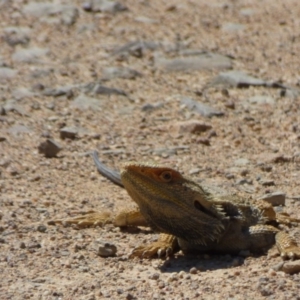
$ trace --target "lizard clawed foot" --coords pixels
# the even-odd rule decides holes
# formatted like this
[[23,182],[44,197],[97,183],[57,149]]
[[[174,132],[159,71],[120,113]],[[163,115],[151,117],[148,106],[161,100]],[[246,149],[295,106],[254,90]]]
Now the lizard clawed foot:
[[168,246],[166,247],[161,243],[158,241],[146,246],[140,246],[134,249],[130,255],[130,258],[136,257],[145,258],[150,258],[155,257],[157,256],[159,258],[166,258],[172,255],[173,254],[173,250],[172,248]]
[[57,224],[65,224],[70,225],[74,224],[80,227],[88,227],[101,226],[107,223],[108,223],[112,222],[111,218],[111,214],[108,212],[103,212],[99,213],[95,212],[90,212],[84,215],[69,219],[65,219],[55,220],[51,221]]
[[276,240],[276,244],[282,258],[285,259],[292,259],[300,258],[300,248],[296,241],[284,231],[280,231],[282,232],[278,232],[275,238]]
[[177,242],[177,238],[171,235],[167,234],[160,234],[158,241],[151,243],[153,244],[145,245],[147,246],[142,245],[138,247],[133,250],[130,256],[130,258],[134,257],[147,258],[155,257],[156,256],[160,258],[166,258],[171,256],[174,252],[178,245]]
[[281,252],[281,255],[282,259],[286,260],[287,259],[292,259],[290,260],[299,259],[300,257],[300,247],[296,246],[291,246],[291,247],[285,249],[283,250],[285,251]]

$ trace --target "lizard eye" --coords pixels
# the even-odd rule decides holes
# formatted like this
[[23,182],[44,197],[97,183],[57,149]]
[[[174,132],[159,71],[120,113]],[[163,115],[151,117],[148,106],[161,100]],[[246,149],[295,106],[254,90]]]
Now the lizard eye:
[[172,179],[172,173],[169,171],[165,171],[161,173],[159,177],[165,182],[170,182]]

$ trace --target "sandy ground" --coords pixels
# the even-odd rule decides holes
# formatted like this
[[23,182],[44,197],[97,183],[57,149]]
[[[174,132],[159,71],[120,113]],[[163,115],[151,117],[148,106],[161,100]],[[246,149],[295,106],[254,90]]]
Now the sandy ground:
[[[232,1],[168,1],[124,0],[118,4],[110,1],[45,1],[0,0],[0,233],[0,299],[181,299],[300,299],[300,274],[289,275],[278,269],[281,259],[274,248],[262,256],[205,255],[184,256],[180,253],[169,259],[128,259],[129,252],[137,245],[155,240],[158,235],[148,230],[122,230],[111,227],[78,229],[49,223],[52,219],[72,217],[91,210],[116,211],[131,204],[127,193],[98,175],[89,153],[97,148],[103,162],[117,169],[121,162],[131,160],[155,161],[176,168],[195,179],[234,192],[257,198],[269,193],[285,193],[285,211],[300,218],[300,91],[299,59],[300,39],[300,2],[296,0]],[[117,256],[104,258],[97,254],[98,241],[108,241],[117,247]],[[291,232],[299,242],[300,232],[297,228]]]

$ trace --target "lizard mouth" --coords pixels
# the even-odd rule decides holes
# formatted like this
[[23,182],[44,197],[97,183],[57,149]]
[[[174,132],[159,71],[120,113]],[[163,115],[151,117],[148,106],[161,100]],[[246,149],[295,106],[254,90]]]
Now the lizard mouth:
[[202,205],[199,201],[195,200],[194,203],[194,207],[198,210],[206,214],[207,215],[212,216],[210,217],[216,218],[216,216],[209,210]]

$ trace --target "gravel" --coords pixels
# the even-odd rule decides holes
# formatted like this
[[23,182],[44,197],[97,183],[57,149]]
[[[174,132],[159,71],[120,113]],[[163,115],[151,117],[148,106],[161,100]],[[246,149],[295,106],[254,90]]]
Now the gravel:
[[[57,225],[52,220],[70,218],[92,211],[113,212],[130,207],[131,201],[126,191],[114,186],[98,174],[89,153],[97,148],[102,161],[116,169],[126,160],[153,161],[176,168],[203,184],[216,186],[221,190],[253,199],[263,196],[282,211],[300,219],[299,154],[300,120],[299,66],[300,30],[299,24],[300,4],[296,1],[245,1],[151,1],[55,0],[0,1],[1,38],[0,61],[0,279],[0,299],[224,299],[228,300],[255,299],[299,299],[300,278],[299,260],[282,261],[275,248],[255,257],[248,251],[233,255],[207,253],[185,256],[180,252],[165,260],[131,259],[129,255],[134,247],[153,241],[158,235],[145,228],[115,228],[110,224],[91,228]],[[299,243],[299,228],[290,227],[289,232]]]

